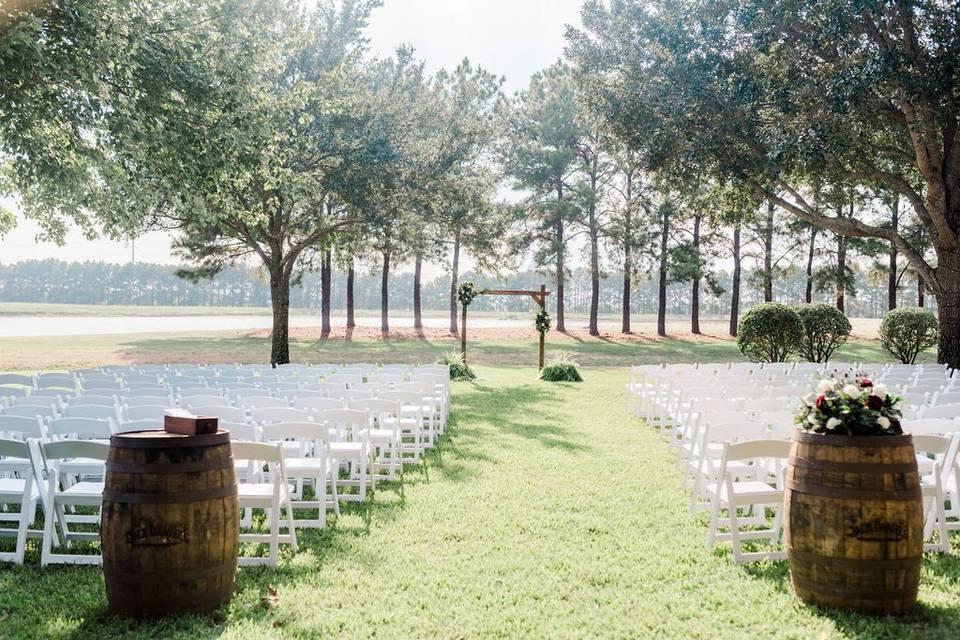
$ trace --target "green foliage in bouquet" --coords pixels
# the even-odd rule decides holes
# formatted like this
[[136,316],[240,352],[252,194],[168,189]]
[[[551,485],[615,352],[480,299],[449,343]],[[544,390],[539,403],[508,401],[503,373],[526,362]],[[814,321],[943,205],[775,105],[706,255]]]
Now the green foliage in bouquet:
[[458,352],[448,352],[441,357],[439,364],[444,364],[448,365],[450,374],[450,379],[456,381],[464,381],[475,380],[477,376],[466,364],[462,353]]
[[938,340],[938,326],[936,316],[929,310],[916,308],[900,308],[889,311],[883,318],[880,329],[880,337],[883,348],[887,350],[905,364],[914,364],[919,353],[924,350],[936,344]]
[[762,303],[751,308],[741,319],[738,326],[737,344],[743,354],[753,362],[783,362],[800,341],[803,334],[803,325],[797,312],[789,306],[778,303]]
[[535,327],[540,335],[545,335],[551,328],[551,322],[552,322],[550,314],[544,309],[540,309],[535,316]]
[[552,382],[582,382],[583,379],[577,364],[569,354],[560,354],[551,360],[542,370],[540,376],[541,380]]
[[797,347],[798,353],[811,362],[821,363],[827,362],[834,352],[846,342],[852,330],[851,323],[845,315],[833,305],[822,304],[802,304],[795,309],[802,323],[802,332]]
[[466,307],[470,305],[474,299],[478,296],[480,292],[472,282],[467,281],[459,285],[457,292],[457,296],[458,300],[462,306]]
[[875,384],[865,377],[845,375],[839,378],[829,378],[821,381],[815,392],[806,396],[794,420],[801,428],[812,432],[831,435],[876,436],[902,434],[901,422],[902,418],[900,407],[901,398],[890,393],[883,383]]

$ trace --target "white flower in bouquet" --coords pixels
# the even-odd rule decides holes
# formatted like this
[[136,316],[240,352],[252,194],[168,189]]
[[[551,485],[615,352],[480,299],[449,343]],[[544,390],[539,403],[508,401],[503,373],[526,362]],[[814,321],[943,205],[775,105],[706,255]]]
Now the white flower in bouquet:
[[831,379],[823,379],[818,385],[816,389],[817,394],[822,395],[826,393],[835,389],[834,381]]
[[825,426],[829,429],[833,429],[840,426],[843,422],[841,420],[835,417],[830,417]]
[[861,392],[859,386],[852,384],[848,384],[843,387],[842,392],[845,395],[850,398],[855,398],[859,397]]
[[872,391],[872,395],[876,396],[882,400],[885,399],[888,394],[888,387],[882,383],[878,383],[873,386]]
[[881,416],[877,418],[878,425],[879,424],[883,429],[889,428],[891,424],[890,420],[887,417]]
[[807,419],[808,422],[815,426],[819,426],[819,421],[817,417],[814,413],[810,413]]

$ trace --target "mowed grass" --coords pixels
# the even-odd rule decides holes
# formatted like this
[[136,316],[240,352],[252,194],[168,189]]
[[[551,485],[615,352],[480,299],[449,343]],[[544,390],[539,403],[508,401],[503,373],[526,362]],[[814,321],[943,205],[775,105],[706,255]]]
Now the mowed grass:
[[[472,345],[475,362],[501,361],[476,365],[479,381],[455,384],[449,432],[424,469],[408,472],[405,483],[385,487],[366,505],[354,506],[322,532],[303,532],[299,555],[285,554],[279,568],[239,569],[234,601],[215,615],[140,622],[108,616],[100,570],[93,567],[39,567],[37,542],[32,541],[27,566],[0,565],[0,638],[196,637],[503,638],[956,638],[960,622],[960,535],[953,533],[951,555],[926,555],[918,610],[902,620],[869,618],[805,607],[792,596],[785,562],[736,567],[727,548],[706,551],[706,517],[690,518],[673,461],[659,437],[635,421],[625,409],[625,363],[666,359],[708,361],[735,357],[728,344],[654,342],[632,346],[585,343],[573,349],[583,362],[584,384],[554,384],[537,381],[535,367],[502,364],[535,356],[532,343]],[[320,360],[427,361],[433,348],[413,341],[390,344],[326,344],[315,354],[298,344],[294,356]],[[224,338],[208,347],[223,356],[253,347]],[[854,344],[855,354],[880,356],[873,344]]]

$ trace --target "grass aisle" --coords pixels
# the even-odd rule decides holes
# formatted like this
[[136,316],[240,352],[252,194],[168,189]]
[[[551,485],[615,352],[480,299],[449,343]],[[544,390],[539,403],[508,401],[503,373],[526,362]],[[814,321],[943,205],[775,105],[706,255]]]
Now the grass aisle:
[[705,551],[705,521],[690,519],[670,456],[657,437],[634,422],[624,409],[623,370],[585,369],[586,383],[562,385],[537,382],[532,369],[480,366],[477,384],[456,384],[453,419],[439,456],[431,456],[428,481],[421,471],[409,471],[403,492],[398,486],[379,491],[371,505],[353,509],[324,532],[303,535],[304,551],[283,561],[280,569],[241,569],[234,601],[218,618],[189,617],[144,625],[106,617],[102,580],[97,569],[73,567],[38,568],[35,546],[28,567],[0,569],[0,637],[191,637],[566,638],[745,638],[857,637],[862,638],[955,638],[960,624],[960,564],[955,533],[953,556],[928,556],[923,577],[922,608],[904,622],[878,621],[848,615],[828,614],[801,606],[791,595],[785,564],[734,567],[727,551]]

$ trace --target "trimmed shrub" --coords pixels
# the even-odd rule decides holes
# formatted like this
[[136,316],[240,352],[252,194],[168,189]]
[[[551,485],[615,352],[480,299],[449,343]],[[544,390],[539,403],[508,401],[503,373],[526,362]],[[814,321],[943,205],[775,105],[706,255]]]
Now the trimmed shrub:
[[796,311],[802,323],[802,334],[797,346],[797,352],[809,361],[819,363],[827,362],[834,352],[846,342],[852,330],[851,324],[845,314],[833,306],[828,304],[802,304],[797,307]]
[[803,325],[797,312],[789,306],[778,303],[762,303],[750,309],[740,320],[738,327],[737,345],[742,353],[753,362],[783,362],[799,343],[803,332]]
[[463,354],[459,352],[448,352],[441,357],[438,364],[448,364],[450,375],[450,379],[454,381],[473,380],[477,377],[473,371],[465,364]]
[[898,308],[887,313],[883,318],[880,329],[880,336],[883,348],[887,350],[904,364],[914,364],[919,353],[924,350],[937,344],[938,336],[938,324],[935,315],[929,310],[917,308]]
[[583,380],[576,363],[569,354],[560,354],[547,364],[541,372],[540,377],[541,380],[553,382],[582,382]]

